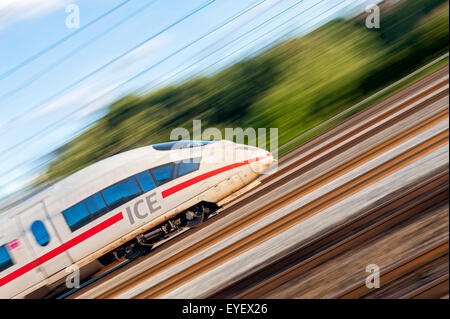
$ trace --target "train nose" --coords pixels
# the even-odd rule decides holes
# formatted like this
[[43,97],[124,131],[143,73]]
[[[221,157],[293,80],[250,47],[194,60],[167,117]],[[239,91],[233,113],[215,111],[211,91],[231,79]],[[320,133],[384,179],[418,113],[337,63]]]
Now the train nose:
[[265,149],[241,144],[234,144],[235,154],[235,162],[244,163],[250,164],[250,168],[256,173],[261,174],[265,170],[270,167],[274,161],[273,155]]
[[251,164],[251,166],[252,170],[258,173],[262,173],[265,169],[269,168],[273,162],[273,155],[265,150],[260,150],[257,155],[257,156]]

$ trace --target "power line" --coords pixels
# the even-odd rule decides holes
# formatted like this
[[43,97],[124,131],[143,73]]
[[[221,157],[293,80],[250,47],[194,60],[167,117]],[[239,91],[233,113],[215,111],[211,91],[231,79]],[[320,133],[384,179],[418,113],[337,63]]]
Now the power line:
[[[298,17],[319,4],[326,0],[322,0],[310,7],[304,11],[292,17],[288,20],[265,33],[250,42],[247,43],[243,46],[218,60],[213,63],[202,69],[199,73],[201,73],[231,56],[237,52],[245,48],[267,35],[289,22],[293,19]],[[285,33],[280,37],[261,48],[256,51],[262,51],[272,46],[281,39],[292,33],[297,29],[305,25],[318,17],[317,16],[310,19],[298,26],[294,27],[294,29]],[[320,14],[320,16],[332,10],[341,4],[349,0],[343,0],[333,7],[328,9]]]
[[[37,73],[27,81],[0,96],[0,101],[10,97],[15,94],[28,87],[41,77],[49,72],[73,56],[97,41],[124,23],[154,4],[158,0],[153,0],[145,4],[103,32],[88,41],[77,47],[49,66],[43,70]],[[15,121],[22,116],[20,114],[9,121],[10,123]]]
[[[175,68],[175,70],[178,69],[188,62],[196,58],[203,53],[208,51],[219,43],[223,43],[229,36],[230,34],[233,35],[238,29],[242,28],[242,25],[245,24],[249,23],[249,21],[244,21],[241,25],[237,26],[232,30],[226,34],[204,48],[195,53],[189,58]],[[282,0],[280,1],[275,2],[260,13],[259,12],[258,17],[262,16],[267,12],[271,10],[276,6],[282,3],[284,1]],[[163,79],[165,80],[159,82],[156,86],[152,86],[152,88],[154,88],[158,85],[167,81],[167,79]],[[253,18],[252,16],[251,20],[255,20],[254,16]],[[199,60],[203,60],[203,56]],[[150,90],[146,90],[147,92]],[[179,73],[178,71],[177,74]]]
[[[201,62],[205,59],[218,52],[229,45],[242,38],[254,31],[258,30],[269,22],[285,13],[294,6],[300,4],[303,0],[286,9],[269,19],[256,26],[243,34],[225,44],[207,55],[202,57],[198,60],[181,70],[170,76],[170,77],[148,89],[148,92],[152,90],[163,83],[172,79],[179,74],[187,70],[193,66]],[[289,20],[282,24],[283,25],[288,22],[292,19],[302,14],[307,11],[316,6],[326,0],[322,0],[305,10],[296,15]],[[225,59],[223,58],[210,65],[200,71],[200,73],[223,60]],[[243,47],[245,47],[255,42],[256,41],[251,41],[253,42],[248,43]],[[267,34],[267,33],[259,37],[258,39]],[[275,29],[276,29],[282,25],[278,25]],[[269,33],[273,31],[272,29]]]
[[29,110],[27,110],[15,118],[21,117],[25,114],[51,101],[55,98],[63,93],[79,84],[90,77],[96,74],[110,65],[114,63],[122,58],[127,55],[136,50],[163,33],[187,19],[196,13],[200,11],[213,3],[218,0],[209,0],[202,5],[168,26],[142,41],[138,44],[131,48],[94,70],[60,90]]
[[[220,62],[239,51],[250,45],[265,36],[271,33],[282,26],[305,13],[315,7],[326,0],[322,0],[310,7],[295,15],[288,20],[278,25],[262,35],[250,42],[217,61],[210,65],[200,71],[201,72]],[[61,120],[64,121],[85,107],[88,106],[105,95],[121,86],[130,81],[136,77],[141,75],[141,73],[147,71],[145,70],[128,80],[115,87],[101,96],[91,101],[79,108],[75,110]],[[243,14],[265,1],[265,0],[247,9],[242,12],[219,27],[195,40],[183,48],[193,44],[207,35],[218,30],[219,29],[237,18],[239,16]],[[328,9],[317,16],[313,17],[282,36],[281,38],[285,36],[295,30],[305,25],[311,21],[324,14],[332,10],[341,4],[349,0],[343,0],[333,7]],[[56,122],[51,125],[45,128],[32,137],[34,137],[53,127],[54,124],[60,125],[64,122]],[[265,46],[260,50],[263,50],[277,42],[280,39],[278,39]],[[280,15],[280,13],[263,22],[260,26],[266,23],[271,20],[275,17]],[[228,45],[236,40],[242,36],[240,36],[226,44]],[[180,72],[182,72],[194,65],[192,64]],[[257,26],[251,30],[253,30],[259,27]],[[303,1],[304,0],[300,0],[297,4]],[[34,172],[35,169],[29,170]],[[181,48],[179,50],[175,52],[180,52]],[[217,50],[210,54],[210,55],[216,52]],[[20,167],[18,164],[16,168]],[[169,57],[173,55],[172,53]],[[167,59],[168,57],[164,58]]]
[[[271,33],[282,26],[291,21],[295,18],[300,16],[310,10],[317,5],[324,1],[323,0],[292,17],[287,21],[283,22],[282,24],[278,25],[262,35],[250,42],[229,54],[218,61],[207,67],[208,68],[211,66],[216,64],[253,43],[254,42]],[[323,15],[347,1],[348,0],[343,0],[333,7],[328,9],[298,26],[295,26],[293,29],[286,33],[283,33],[283,35],[262,48],[256,51],[264,50],[269,47],[273,45],[281,39],[289,34],[293,33],[297,29],[307,24],[313,20]],[[30,170],[19,176],[24,176],[30,172],[36,171],[38,167]],[[314,27],[322,22],[318,22],[313,26],[309,28],[316,28]],[[47,162],[42,164],[38,166],[46,165],[49,161],[45,161]]]
[[[214,30],[200,37],[183,47],[177,50],[168,56],[150,66],[146,68],[127,80],[123,82],[119,85],[107,91],[104,95],[105,95],[114,90],[132,81],[146,73],[167,60],[175,55],[179,53],[188,47],[194,44],[200,40],[204,38],[211,33],[216,31],[225,25],[221,25]],[[239,39],[269,22],[292,9],[300,4],[306,0],[299,0],[293,5],[292,5],[286,9],[260,24],[257,27],[253,28],[237,38],[229,42],[213,52],[214,53],[225,47],[233,42],[238,39]]]
[[102,19],[120,8],[132,0],[125,0],[119,4],[103,14],[88,23],[79,29],[73,32],[59,40],[30,57],[21,62],[0,75],[0,81],[6,78],[20,69],[53,49],[66,41],[76,35],[88,28]]
[[[94,102],[102,98],[111,92],[120,87],[128,83],[143,74],[141,71],[140,73],[125,81],[104,93],[100,96],[96,98],[76,109],[70,113],[60,120],[55,122],[44,128],[35,134],[29,137],[2,151],[2,155],[20,146],[47,131],[59,125],[65,120],[71,117],[78,112],[86,107],[90,105]],[[188,47],[199,41],[209,35],[215,32],[224,26],[230,23],[249,11],[258,6],[268,0],[260,0],[255,4],[253,4],[247,8],[243,10],[233,17],[228,19],[226,22],[219,26],[179,49],[174,52],[168,56],[159,61],[155,63],[144,71],[146,72],[167,60],[177,54],[184,50]]]
[[[247,7],[245,8],[229,19],[219,27],[216,28],[212,31],[208,32],[207,36],[213,33],[221,28],[234,21],[238,18],[242,16],[251,10],[252,10],[263,3],[268,0],[259,0],[255,2],[254,2]],[[0,177],[3,176],[7,175],[26,164],[30,160],[26,160],[22,162],[9,169],[7,173],[0,174]],[[281,2],[276,2],[264,10],[261,14],[265,13],[271,9],[276,5],[280,3]],[[36,170],[39,167],[36,167],[29,170],[22,174],[20,175],[26,175]],[[196,42],[200,40],[206,36],[206,35],[201,37],[194,41]],[[44,163],[39,165],[40,166],[46,165],[48,161]],[[43,156],[42,157],[48,156],[48,154]],[[190,44],[194,44],[194,42]],[[92,103],[92,100],[91,102],[88,103]],[[80,110],[75,110],[78,111]]]
[[[205,37],[211,33],[216,31],[231,21],[229,21],[211,31],[174,52],[168,56],[150,66],[137,74],[105,92],[101,96],[97,97],[85,104],[71,112],[59,121],[55,122],[44,128],[38,132],[34,135],[14,145],[3,151],[2,150],[2,155],[18,147],[51,129],[63,124],[65,120],[70,118],[81,110],[102,98],[113,91],[127,84],[132,81],[141,76],[163,62],[187,48]],[[230,41],[225,45],[220,48],[221,49],[248,34],[252,31],[256,30],[274,19],[287,12],[291,9],[302,3],[305,0],[299,0],[299,1],[268,19],[263,22],[257,26],[248,31],[242,35]],[[311,8],[324,1],[326,1],[322,0],[316,4],[309,8]],[[219,50],[215,50],[211,55]],[[231,20],[233,20],[238,17],[236,17]],[[191,67],[192,65],[188,66]]]
[[[249,6],[246,8],[242,10],[232,17],[226,20],[226,22],[219,26],[215,28],[211,31],[192,42],[189,44],[191,45],[209,35],[215,32],[226,25],[234,21],[241,16],[265,2],[266,0],[260,0],[253,3]],[[38,167],[34,167],[19,175],[19,178],[23,176],[29,175],[31,173],[38,170],[40,166],[41,167],[48,164],[49,162],[48,160],[43,163],[41,163]],[[12,168],[6,173],[1,174],[0,176],[4,176],[14,171],[18,168],[26,164],[28,162],[27,160],[18,164]],[[17,176],[9,180],[11,181],[17,178]],[[7,182],[3,184],[6,184],[10,181]],[[272,6],[268,8],[274,7]],[[263,12],[266,12],[267,8],[266,10]],[[45,157],[44,155],[42,158]]]
[[260,17],[264,16],[265,13],[272,10],[277,6],[281,4],[285,0],[279,0],[281,1],[276,1],[259,13],[258,13],[256,17],[249,17],[247,20],[243,21],[238,25],[237,25],[226,34],[225,34],[212,43],[210,44],[205,48],[195,53],[189,58],[185,61],[193,60],[191,58],[198,57],[199,53],[201,53],[214,47],[219,43],[223,43],[230,35],[235,36],[245,25],[249,24],[254,21]]

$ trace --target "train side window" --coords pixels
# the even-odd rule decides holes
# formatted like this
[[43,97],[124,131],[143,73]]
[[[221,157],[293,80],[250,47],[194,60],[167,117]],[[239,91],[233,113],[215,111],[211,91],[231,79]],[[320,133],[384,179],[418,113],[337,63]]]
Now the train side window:
[[31,226],[31,231],[35,238],[37,243],[41,246],[45,246],[49,243],[50,239],[50,237],[45,226],[42,221],[34,221]]
[[63,214],[69,227],[72,231],[74,231],[87,224],[91,219],[91,215],[90,215],[86,205],[84,202],[81,202],[77,204],[64,211]]
[[87,198],[85,201],[90,213],[98,217],[102,215],[108,211],[108,209],[100,193],[97,193]]
[[177,164],[178,168],[177,169],[177,177],[183,176],[199,169],[200,161],[199,157],[194,159],[191,159],[182,161]]
[[161,185],[171,180],[172,180],[173,172],[173,163],[171,163],[155,168],[151,170],[159,186],[160,185]]
[[128,178],[117,183],[105,189],[101,192],[106,202],[110,209],[113,209],[118,207],[132,199],[138,196],[142,193],[136,180],[134,176],[129,178]]
[[144,171],[136,175],[136,177],[141,187],[144,192],[147,192],[155,188],[156,186],[155,182],[152,177],[150,173],[150,171],[146,170],[148,171]]
[[0,246],[0,272],[5,270],[10,267],[14,264],[9,254],[7,247],[4,245],[2,246]]

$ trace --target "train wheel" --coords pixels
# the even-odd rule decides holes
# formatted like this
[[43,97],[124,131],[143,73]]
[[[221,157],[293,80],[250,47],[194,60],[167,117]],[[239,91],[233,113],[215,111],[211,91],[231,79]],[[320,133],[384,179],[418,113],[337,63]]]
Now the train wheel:
[[129,259],[130,260],[134,260],[138,258],[143,255],[144,255],[145,251],[144,247],[138,244],[133,244],[135,245],[130,245],[125,248],[125,258]]
[[189,227],[195,227],[199,225],[203,222],[205,214],[205,211],[203,207],[193,207],[193,208],[187,211],[186,214],[187,223],[185,224]]

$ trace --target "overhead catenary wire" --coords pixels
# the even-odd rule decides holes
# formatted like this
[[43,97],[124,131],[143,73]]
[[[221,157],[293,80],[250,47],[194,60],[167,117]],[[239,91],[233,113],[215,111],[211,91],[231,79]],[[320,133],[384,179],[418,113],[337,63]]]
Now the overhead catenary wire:
[[[234,39],[210,53],[205,56],[203,56],[199,59],[186,67],[178,71],[174,74],[153,86],[146,91],[151,91],[162,84],[169,81],[173,80],[176,76],[192,67],[201,62],[205,59],[218,52],[225,47],[232,44],[236,41],[244,37],[250,33],[250,31],[255,31],[266,24],[267,20],[255,27],[249,31]],[[201,73],[224,60],[235,53],[246,47],[247,47],[263,37],[289,22],[296,18],[325,1],[326,0],[322,0],[305,10],[289,18],[288,20],[265,33],[250,42],[248,42],[242,47],[234,51],[230,54],[220,59],[200,70],[198,73]],[[271,46],[280,39],[276,39],[263,47],[262,50]],[[306,22],[295,28],[299,28],[312,20],[311,19]],[[329,11],[335,8],[335,7],[328,9]],[[342,3],[341,1],[337,6]]]
[[200,11],[204,9],[218,0],[208,0],[200,6],[190,12],[186,15],[165,27],[144,40],[140,42],[136,45],[122,53],[106,63],[73,82],[58,91],[45,99],[38,104],[22,113],[21,115],[24,115],[33,111],[50,102],[65,92],[75,87],[79,84],[106,68],[112,64],[133,52],[140,48],[155,38],[160,35],[189,18]]
[[203,35],[186,45],[160,60],[144,70],[127,80],[119,84],[108,90],[99,96],[77,108],[68,114],[63,118],[56,121],[47,126],[33,135],[11,146],[6,149],[1,151],[0,156],[4,155],[14,149],[26,143],[48,131],[48,130],[59,126],[63,124],[65,120],[70,118],[77,113],[88,106],[106,96],[113,91],[122,86],[141,76],[145,73],[177,54],[181,52],[207,36],[212,33],[216,31],[237,18],[247,12],[251,9],[262,3],[267,0],[263,0],[249,8],[244,10],[236,16],[230,19],[226,22]]
[[[166,60],[177,53],[179,53],[183,50],[206,37],[207,36],[217,31],[228,24],[234,21],[245,14],[254,9],[263,3],[268,0],[259,0],[254,2],[249,6],[245,8],[230,18],[220,25],[193,41],[179,49],[175,52],[168,56],[163,59]],[[91,101],[77,109],[68,115],[62,120],[69,118],[81,110],[109,93],[109,91],[101,96]],[[64,124],[58,121],[43,129],[46,131],[51,128],[53,128],[53,124],[60,124],[60,125]],[[9,170],[10,172],[19,167],[25,163],[20,163]],[[31,137],[36,137],[37,134],[45,133],[42,130]],[[111,91],[115,89],[114,87]],[[158,62],[162,63],[163,61]]]
[[[199,72],[202,72],[207,69],[224,60],[231,56],[237,52],[247,47],[258,40],[278,29],[294,19],[300,16],[326,0],[322,0],[312,6],[301,12],[295,15],[288,20],[278,25],[250,42],[248,42],[243,46],[229,54],[223,57],[219,60],[207,66]],[[327,13],[348,0],[344,0],[339,2],[336,6],[328,9],[321,13],[317,16],[311,18],[305,22],[300,25],[296,26],[291,30],[289,32],[283,33],[283,35],[268,44],[259,50],[263,50],[275,44],[279,39],[284,37],[299,28],[307,24],[313,20]],[[27,173],[37,170],[34,168],[27,172]],[[245,9],[244,12],[248,12],[248,9]],[[17,168],[21,166],[19,165],[14,167]],[[88,103],[92,103],[95,101],[91,101]],[[242,15],[240,12],[238,15]],[[76,112],[80,110],[75,110]]]
[[[315,7],[322,2],[327,0],[322,0],[310,7],[304,11],[292,17],[287,21],[283,23],[278,25],[250,42],[247,43],[236,50],[218,60],[199,71],[201,73],[224,60],[243,49],[249,46],[260,39],[276,30],[291,21],[291,20],[300,16],[311,9]],[[287,32],[282,35],[261,48],[258,49],[258,51],[262,51],[272,46],[286,36],[293,33],[297,29],[305,25],[320,16],[330,11],[336,7],[349,0],[343,0],[333,7],[326,10],[317,16],[310,19],[298,26],[295,26],[294,29]],[[315,26],[319,24],[318,22]]]
[[[131,78],[123,82],[109,90],[100,96],[92,100],[71,112],[59,121],[53,123],[38,132],[34,135],[16,144],[9,148],[5,151],[3,151],[1,155],[4,155],[4,152],[8,152],[8,151],[21,145],[55,127],[64,124],[64,120],[68,119],[86,107],[99,100],[116,89],[126,84],[140,76],[158,64],[162,63],[164,59],[165,60],[189,46],[200,39],[205,37],[207,35],[204,35],[199,38],[168,56],[154,64],[148,68],[140,72]],[[288,9],[293,7],[305,0],[301,0],[289,8]],[[327,10],[330,11],[343,2],[340,2],[339,4]],[[226,56],[220,60],[212,64],[214,65],[226,58]],[[322,0],[315,4],[311,8],[326,0]],[[286,12],[287,8],[280,13],[279,12],[276,16],[278,16],[282,13]],[[237,50],[239,50],[243,48],[256,41],[255,39],[254,41]],[[301,15],[303,11],[298,14],[293,17],[293,18]],[[267,19],[261,24],[265,24],[268,20]],[[272,16],[269,20],[272,20],[275,16]],[[288,21],[282,24],[284,25],[290,21]],[[253,30],[258,28],[258,26],[252,29]],[[277,29],[280,26],[278,26],[273,29]],[[235,39],[228,43],[234,42]],[[216,28],[213,32],[219,28]],[[240,39],[243,36],[239,36]],[[262,37],[261,35],[258,39]],[[209,67],[213,65],[207,66]],[[345,2],[346,0],[342,1]],[[235,52],[231,53],[234,54]]]
[[[118,27],[145,10],[157,2],[159,0],[155,0],[148,2],[119,21],[101,33],[72,50],[59,59],[58,59],[50,65],[42,70],[38,72],[27,80],[18,86],[8,91],[0,96],[0,102],[16,94],[29,86],[34,83],[55,68],[60,65],[73,56],[77,54],[91,45],[95,43],[102,38],[114,30]],[[14,122],[24,114],[20,114],[15,117],[9,121],[9,123]]]
[[125,0],[106,12],[91,21],[82,27],[73,32],[66,36],[58,40],[49,46],[29,57],[23,61],[11,68],[1,74],[0,75],[0,81],[3,80],[22,68],[60,45],[76,35],[82,32],[88,28],[120,8],[132,0]]
[[[270,30],[252,41],[241,47],[237,50],[234,51],[230,54],[217,61],[211,65],[208,66],[204,69],[206,69],[216,64],[239,51],[265,36],[289,22],[290,22],[295,18],[299,16],[307,11],[311,9],[325,0],[321,0],[323,1],[320,1],[314,5],[290,18],[290,19]],[[299,28],[320,16],[330,11],[341,4],[348,0],[344,0],[333,7],[310,19],[301,25],[295,28]],[[81,108],[79,108],[67,116],[65,119],[69,118],[74,114],[79,111],[83,108],[89,105],[94,102],[101,97],[94,99],[86,104]],[[264,48],[268,47],[272,45],[278,41],[276,40],[265,46]],[[144,70],[137,75],[133,77],[133,78],[126,81],[127,83],[141,74]],[[207,35],[202,35],[197,41],[205,37]],[[218,28],[214,29],[211,33],[214,32],[220,28],[219,26]],[[302,0],[295,4],[297,5],[302,2]],[[268,20],[273,20],[272,19],[276,16],[274,16]],[[267,24],[267,19],[263,24]],[[248,9],[242,11],[248,12]],[[36,169],[35,168],[30,171],[35,171]],[[237,16],[234,17],[233,20],[237,18]],[[276,15],[277,16],[281,15],[280,14],[280,13]],[[241,36],[237,38],[241,38],[243,36]],[[177,52],[182,49],[180,49],[175,52]],[[171,56],[169,56],[164,59],[166,59]],[[124,84],[120,84],[121,87]],[[232,21],[228,21],[227,23],[231,22]],[[116,87],[111,90],[118,88]],[[233,41],[235,40],[231,41],[229,42],[235,42]],[[105,95],[109,93],[108,91]],[[254,30],[255,28],[251,29]],[[220,47],[223,48],[224,46]],[[191,67],[192,65],[188,66]],[[258,5],[260,4],[259,2]],[[244,13],[240,14],[241,15]],[[187,46],[183,47],[184,48]],[[47,129],[49,128],[48,126]]]
[[263,12],[258,13],[257,17],[249,17],[246,21],[242,21],[239,25],[234,26],[231,30],[210,44],[206,47],[194,53],[188,58],[174,69],[178,69],[188,62],[192,60],[197,58],[204,53],[209,51],[217,45],[222,43],[232,36],[236,34],[243,28],[260,17],[264,16],[267,12],[273,10],[277,6],[281,5],[284,0],[279,0],[281,1],[276,1],[262,11]]

